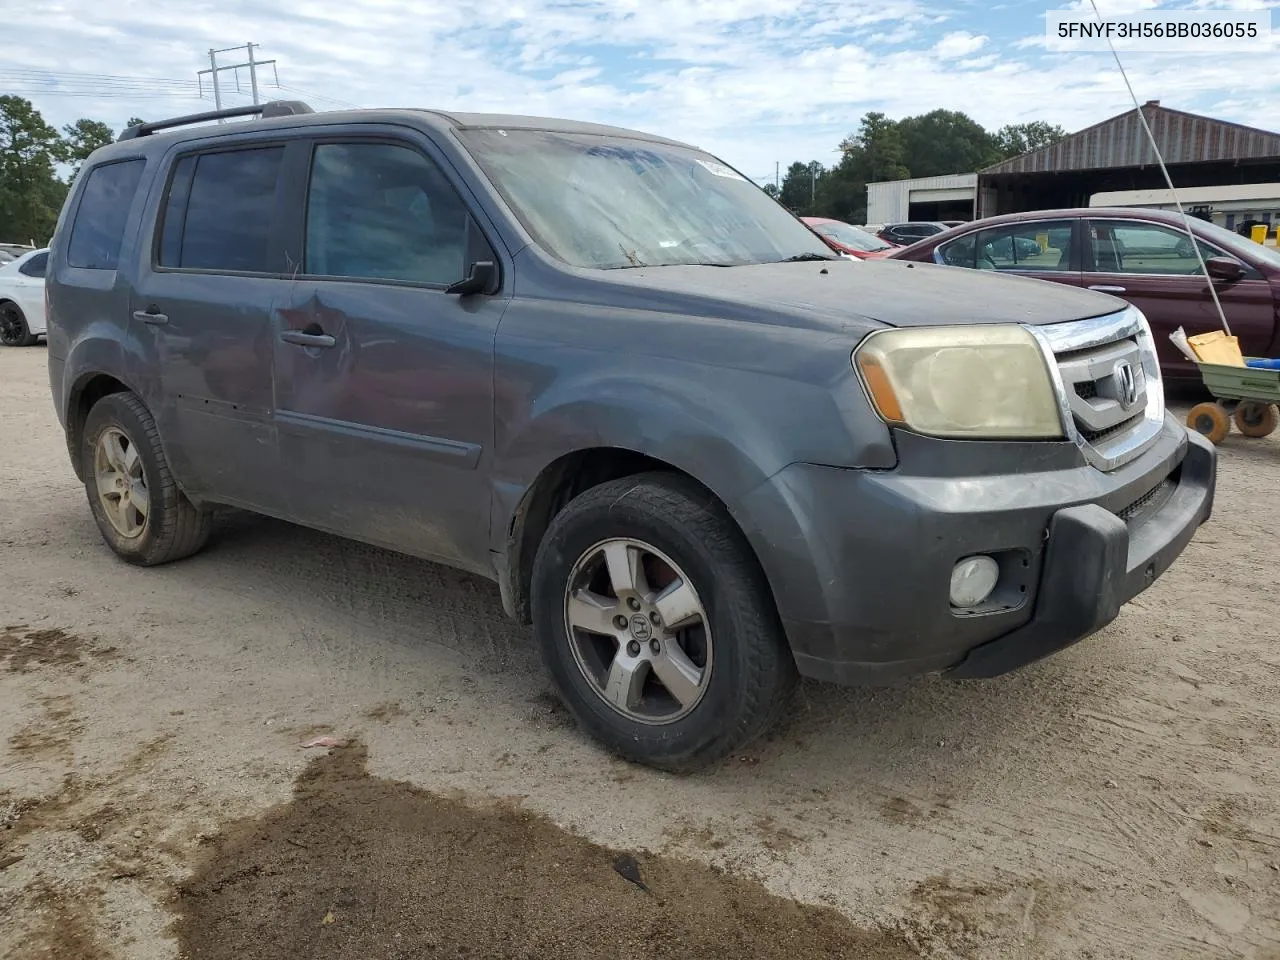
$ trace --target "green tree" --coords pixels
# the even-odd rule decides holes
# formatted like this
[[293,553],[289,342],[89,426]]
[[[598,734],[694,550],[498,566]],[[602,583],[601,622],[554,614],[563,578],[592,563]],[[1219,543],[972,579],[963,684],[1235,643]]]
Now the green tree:
[[1039,149],[1065,137],[1067,133],[1061,126],[1048,124],[1042,121],[1034,121],[1026,123],[1007,125],[999,129],[993,137],[1001,160],[1014,157]]
[[72,167],[70,180],[74,181],[84,161],[97,149],[114,141],[114,131],[103,122],[84,118],[64,127],[59,159]]
[[974,172],[999,159],[995,140],[982,126],[962,112],[939,109],[919,116],[905,118],[898,123],[897,131],[903,145],[904,157],[912,178]]
[[765,193],[774,198],[777,199],[779,195],[779,190],[776,184],[772,182],[769,182],[764,184],[762,188]]
[[824,216],[860,224],[866,220],[866,187],[868,183],[909,178],[973,172],[1002,159],[1045,146],[1066,135],[1061,127],[1038,121],[1006,126],[993,134],[962,112],[938,110],[896,121],[877,111],[864,114],[857,131],[840,143],[841,161],[831,169],[821,170],[815,184],[808,164],[798,161],[790,164],[777,196],[789,208],[805,215]]
[[866,221],[866,175],[864,171],[865,156],[858,152],[845,154],[841,162],[824,174],[817,182],[817,200],[812,214],[857,224]]
[[136,117],[132,117],[126,122],[125,127],[127,128],[137,126],[143,124],[145,121],[140,118]]
[[45,242],[50,238],[66,193],[66,184],[57,178],[55,165],[61,157],[62,142],[56,130],[46,122],[30,101],[16,96],[0,96],[0,236],[11,242]]
[[809,163],[794,162],[789,166],[783,179],[780,194],[780,201],[789,209],[803,215],[811,215],[815,207],[816,183],[824,173],[823,166],[816,161]]
[[863,183],[879,181],[903,179],[913,175],[906,162],[906,150],[898,123],[879,112],[869,112],[863,117],[858,132],[841,143],[840,148],[844,156],[841,166],[846,168],[846,175],[863,178]]

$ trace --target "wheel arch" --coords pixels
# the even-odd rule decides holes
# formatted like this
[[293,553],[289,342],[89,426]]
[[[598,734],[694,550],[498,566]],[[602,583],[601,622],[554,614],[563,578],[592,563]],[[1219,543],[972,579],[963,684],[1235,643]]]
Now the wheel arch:
[[561,455],[544,467],[528,487],[505,523],[505,551],[495,557],[503,605],[507,613],[525,625],[531,623],[530,594],[534,560],[540,543],[557,515],[568,503],[588,490],[610,481],[646,474],[668,474],[692,484],[723,509],[734,524],[763,575],[763,567],[752,543],[729,504],[700,478],[672,461],[652,454],[621,446],[598,446],[578,449]]
[[82,447],[84,427],[90,411],[99,400],[111,394],[125,392],[137,393],[131,386],[116,376],[96,371],[89,371],[83,373],[73,381],[68,390],[64,410],[64,420],[67,449],[78,479],[84,480],[83,467],[79,453]]

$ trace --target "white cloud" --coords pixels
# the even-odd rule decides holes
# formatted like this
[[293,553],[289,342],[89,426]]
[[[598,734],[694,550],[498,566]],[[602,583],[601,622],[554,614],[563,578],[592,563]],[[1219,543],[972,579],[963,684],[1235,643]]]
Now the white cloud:
[[978,51],[986,44],[988,37],[984,35],[976,35],[963,31],[957,31],[946,35],[934,45],[933,52],[936,56],[946,59],[954,59],[968,56]]
[[[1097,55],[1043,55],[1043,5],[1033,3],[992,15],[979,4],[938,8],[917,0],[529,0],[508,8],[465,0],[278,0],[271,7],[242,0],[167,0],[162,18],[152,0],[121,0],[109,7],[93,0],[6,5],[0,91],[21,90],[58,126],[89,115],[119,127],[128,116],[156,117],[207,108],[196,96],[195,72],[207,64],[206,50],[250,39],[261,45],[260,56],[277,59],[284,90],[268,94],[310,100],[319,110],[345,103],[527,113],[614,123],[665,134],[709,148],[752,177],[797,159],[833,162],[836,146],[869,109],[897,117],[939,108],[962,110],[987,127],[1038,119],[1076,130],[1128,108],[1127,93],[1108,58]],[[1140,99],[1159,98],[1168,106],[1196,110],[1229,103],[1225,118],[1264,127],[1280,127],[1280,73],[1259,68],[1253,59],[1145,55],[1126,62]],[[70,79],[44,91],[31,70],[153,78],[148,80]],[[1098,0],[1104,14],[1151,7],[1148,0]],[[228,80],[230,102],[247,102]]]
[[1160,6],[1160,0],[1092,0],[1074,0],[1074,2],[1062,5],[1059,9],[1083,10],[1089,12],[1093,12],[1095,2],[1099,14],[1104,18],[1117,17],[1140,12],[1154,10]]

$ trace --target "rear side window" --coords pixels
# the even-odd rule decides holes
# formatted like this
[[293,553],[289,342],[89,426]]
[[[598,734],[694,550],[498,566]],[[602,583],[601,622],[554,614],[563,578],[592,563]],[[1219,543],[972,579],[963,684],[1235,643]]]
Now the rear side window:
[[72,227],[67,253],[67,264],[72,267],[107,270],[116,270],[125,226],[144,168],[144,160],[136,159],[94,167],[88,174]]
[[977,268],[1003,271],[1068,272],[1071,267],[1070,245],[1072,229],[1071,221],[1060,221],[1020,223],[982,231],[977,246]]
[[29,277],[40,279],[45,278],[48,258],[48,253],[40,253],[33,256],[19,267],[19,272]]
[[159,262],[162,267],[238,272],[270,272],[269,242],[277,186],[285,148],[277,146],[184,157],[176,164],[163,216]]

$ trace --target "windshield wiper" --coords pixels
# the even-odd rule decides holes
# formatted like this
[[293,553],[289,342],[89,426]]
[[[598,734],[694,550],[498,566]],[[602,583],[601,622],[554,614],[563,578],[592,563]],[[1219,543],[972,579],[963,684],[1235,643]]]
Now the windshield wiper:
[[795,255],[776,262],[782,263],[801,262],[828,261],[839,259],[839,257],[833,256],[827,256],[814,253],[804,253]]

